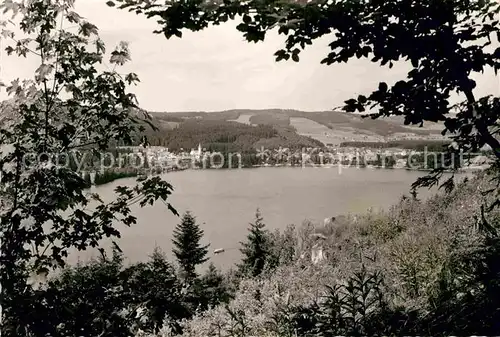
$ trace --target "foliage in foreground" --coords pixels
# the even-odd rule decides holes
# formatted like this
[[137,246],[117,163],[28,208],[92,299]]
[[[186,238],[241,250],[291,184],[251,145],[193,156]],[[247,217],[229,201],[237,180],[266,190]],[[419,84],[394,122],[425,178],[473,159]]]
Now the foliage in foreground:
[[[9,56],[34,58],[39,63],[32,79],[14,79],[8,84],[0,83],[10,97],[0,105],[0,172],[1,178],[0,203],[0,233],[2,244],[0,263],[2,321],[1,326],[2,336],[27,336],[52,331],[53,336],[66,334],[66,326],[52,323],[62,314],[48,309],[60,307],[59,296],[66,296],[56,292],[51,300],[38,293],[28,282],[29,275],[47,271],[64,265],[70,251],[98,247],[103,238],[113,240],[121,236],[117,224],[130,226],[136,223],[136,218],[131,214],[130,206],[137,203],[141,206],[151,205],[160,198],[175,215],[175,210],[167,201],[173,187],[157,177],[138,180],[135,186],[128,187],[120,186],[115,189],[115,199],[104,201],[96,194],[87,194],[87,183],[80,173],[72,169],[66,159],[77,149],[105,152],[112,143],[130,142],[132,133],[139,131],[139,121],[148,119],[135,113],[137,106],[136,97],[128,91],[128,86],[138,82],[137,74],[119,74],[117,69],[131,59],[127,43],[121,43],[113,50],[107,52],[95,26],[74,12],[72,0],[48,1],[1,1],[0,40]],[[105,71],[100,71],[107,58],[112,66]],[[121,332],[124,326],[120,324],[109,329]],[[107,292],[104,305],[112,305]],[[95,330],[95,335],[108,324],[102,321],[103,325]],[[45,313],[54,313],[54,317],[45,317]],[[104,307],[96,305],[96,310]]]
[[105,257],[72,267],[65,268],[59,275],[50,278],[48,283],[40,284],[27,300],[36,305],[25,313],[31,315],[32,336],[73,336],[77,335],[90,336],[133,336],[140,331],[158,332],[162,329],[168,329],[173,332],[181,332],[179,323],[195,314],[199,310],[205,310],[211,306],[217,305],[222,301],[228,301],[229,294],[223,276],[212,265],[205,274],[188,284],[177,274],[174,265],[167,261],[166,255],[156,248],[147,262],[125,265],[122,253],[114,251],[112,257]]
[[[405,197],[390,210],[338,217],[332,224],[318,225],[306,222],[299,228],[289,227],[283,232],[269,233],[259,213],[248,237],[258,224],[261,233],[259,261],[265,261],[263,266],[244,257],[248,267],[259,267],[257,273],[250,269],[235,280],[230,273],[223,275],[211,264],[204,274],[186,282],[161,252],[155,250],[149,261],[125,266],[121,255],[116,252],[112,257],[66,269],[44,287],[36,288],[26,300],[37,305],[24,313],[29,316],[37,336],[99,335],[104,336],[271,336],[275,337],[351,335],[496,335],[500,332],[499,321],[500,240],[497,235],[499,214],[497,210],[489,213],[493,227],[482,227],[480,206],[489,200],[482,193],[492,187],[491,179],[497,173],[484,173],[460,184],[453,193],[435,195],[426,201]],[[319,247],[325,251],[326,259],[316,264],[311,262],[311,252]],[[254,241],[248,240],[243,252],[254,252]]]
[[[490,180],[497,174],[489,172],[460,183],[454,192],[437,195],[423,202],[414,197],[403,197],[400,202],[389,210],[337,217],[333,224],[317,225],[307,222],[297,228],[289,227],[283,232],[267,232],[259,213],[256,220],[262,233],[262,258],[265,262],[259,274],[252,275],[252,270],[235,280],[230,272],[223,276],[212,264],[203,275],[187,283],[161,253],[156,251],[148,262],[124,266],[120,255],[68,269],[38,293],[37,303],[42,303],[46,296],[51,302],[43,307],[46,314],[38,324],[45,329],[58,326],[56,337],[81,331],[90,336],[100,330],[102,336],[262,336],[285,337],[291,336],[374,335],[496,335],[500,332],[499,321],[500,240],[497,235],[499,214],[497,210],[489,213],[493,227],[483,228],[481,207],[491,196],[482,195],[495,183]],[[319,246],[325,251],[326,259],[316,264],[311,262],[311,252]],[[252,241],[248,239],[246,247],[252,248]],[[248,267],[261,265],[249,262]]]
[[[498,300],[500,281],[499,255],[500,241],[495,231],[498,226],[498,211],[490,214],[494,227],[482,228],[480,205],[487,201],[482,192],[490,188],[495,174],[489,174],[460,184],[455,192],[438,195],[424,202],[414,198],[405,198],[390,210],[347,217],[331,226],[322,227],[306,223],[294,233],[296,254],[293,260],[273,268],[267,268],[262,275],[241,280],[234,298],[228,305],[222,305],[197,315],[183,325],[184,336],[296,336],[367,335],[472,335],[497,335],[500,331],[498,324],[500,304]],[[311,249],[317,241],[312,234],[321,232],[326,238],[322,245],[328,259],[315,265],[310,262]]]

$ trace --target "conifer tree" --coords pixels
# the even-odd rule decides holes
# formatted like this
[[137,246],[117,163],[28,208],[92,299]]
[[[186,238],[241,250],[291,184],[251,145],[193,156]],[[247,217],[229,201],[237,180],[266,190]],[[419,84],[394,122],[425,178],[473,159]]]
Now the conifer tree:
[[211,306],[215,306],[221,303],[225,303],[229,302],[230,297],[228,288],[223,275],[216,267],[212,262],[205,273],[202,277],[202,283],[207,304]]
[[243,255],[242,263],[239,266],[240,273],[253,276],[254,277],[260,275],[264,269],[267,260],[270,254],[269,239],[268,231],[265,229],[265,225],[259,209],[256,210],[254,223],[250,223],[249,233],[247,237],[247,241],[241,243],[242,247],[240,250]]
[[203,236],[203,231],[198,225],[194,216],[188,211],[183,216],[182,221],[176,228],[173,235],[174,237],[172,241],[174,245],[173,252],[181,268],[184,278],[192,280],[197,277],[196,270],[196,266],[202,264],[208,260],[207,254],[209,245],[201,246],[200,241]]

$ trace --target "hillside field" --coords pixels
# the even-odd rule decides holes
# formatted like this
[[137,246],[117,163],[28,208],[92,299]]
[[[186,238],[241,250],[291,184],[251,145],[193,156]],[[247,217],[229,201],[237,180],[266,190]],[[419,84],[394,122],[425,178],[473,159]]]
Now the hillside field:
[[386,140],[415,139],[444,139],[440,134],[443,125],[431,123],[422,126],[404,126],[400,117],[375,119],[364,118],[359,115],[335,111],[318,111],[310,112],[295,110],[277,109],[257,110],[240,109],[233,110],[210,112],[152,112],[151,114],[158,124],[170,131],[186,121],[195,120],[199,122],[213,121],[226,122],[235,122],[248,125],[268,125],[280,129],[291,127],[296,130],[296,134],[314,139],[326,145],[337,146],[344,142],[382,142]]

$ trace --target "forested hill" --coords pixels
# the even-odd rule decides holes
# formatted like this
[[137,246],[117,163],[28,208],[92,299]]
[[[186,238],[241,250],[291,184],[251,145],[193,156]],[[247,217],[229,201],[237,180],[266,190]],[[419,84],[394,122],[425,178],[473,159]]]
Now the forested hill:
[[193,148],[197,148],[200,143],[206,150],[216,151],[252,151],[261,147],[271,148],[286,147],[290,148],[313,147],[322,147],[324,144],[309,137],[298,135],[293,127],[287,126],[277,126],[260,124],[253,126],[231,121],[212,119],[185,119],[178,121],[167,116],[163,119],[153,118],[152,123],[160,129],[153,131],[150,127],[146,127],[146,135],[150,144],[155,145],[165,146],[174,151],[182,149],[188,150]]
[[[401,125],[401,121],[397,121],[390,119],[381,119],[375,120],[357,115],[334,111],[327,111],[307,112],[295,110],[274,109],[260,110],[250,110],[240,109],[215,112],[148,112],[152,117],[152,123],[160,129],[154,132],[149,126],[145,132],[151,145],[167,146],[173,150],[196,148],[200,143],[205,149],[221,151],[239,151],[255,149],[262,147],[271,148],[284,147],[293,148],[322,146],[328,143],[334,143],[334,137],[345,139],[343,141],[381,141],[384,137],[396,135],[410,135],[426,138],[439,133],[437,129],[409,127]],[[307,121],[305,129],[302,124],[296,125],[297,121]],[[330,132],[330,138],[321,137]]]
[[[154,118],[164,122],[172,122],[189,119],[229,121],[233,120],[244,123],[261,124],[283,126],[290,126],[292,118],[301,118],[310,120],[333,130],[340,129],[348,127],[354,130],[368,132],[376,135],[385,136],[397,133],[410,133],[418,135],[428,135],[440,133],[430,124],[426,124],[422,127],[412,127],[403,125],[403,121],[397,117],[373,119],[369,118],[363,118],[361,115],[332,110],[324,111],[304,111],[289,109],[265,109],[261,110],[243,109],[230,110],[210,112],[199,111],[185,112],[150,112]],[[248,117],[246,121],[244,117]]]

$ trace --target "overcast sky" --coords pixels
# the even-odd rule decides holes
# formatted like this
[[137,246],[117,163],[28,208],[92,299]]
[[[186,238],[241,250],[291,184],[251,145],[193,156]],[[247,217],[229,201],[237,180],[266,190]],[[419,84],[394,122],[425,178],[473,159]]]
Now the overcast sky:
[[[339,105],[351,96],[366,93],[375,88],[379,81],[393,81],[404,78],[407,68],[405,64],[398,64],[392,70],[380,67],[365,60],[353,60],[348,63],[329,66],[321,65],[320,60],[328,54],[328,39],[318,41],[303,52],[299,64],[289,61],[275,62],[272,54],[283,45],[284,37],[271,33],[262,44],[247,43],[236,29],[233,22],[194,33],[186,31],[181,39],[175,38],[168,40],[163,36],[151,33],[156,27],[156,22],[126,11],[107,7],[104,0],[77,0],[77,12],[99,27],[101,36],[106,43],[109,50],[122,39],[129,42],[133,60],[125,70],[137,73],[142,83],[131,89],[137,94],[141,107],[151,111],[221,110],[239,108],[261,109],[266,108],[291,108],[305,110],[327,110]],[[7,82],[15,78],[31,78],[36,64],[36,59],[22,60],[14,56],[8,57],[2,53],[0,61],[1,68],[0,79]],[[489,74],[480,80],[478,96],[483,93],[500,93],[499,79]],[[0,98],[6,97],[2,92]]]

